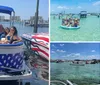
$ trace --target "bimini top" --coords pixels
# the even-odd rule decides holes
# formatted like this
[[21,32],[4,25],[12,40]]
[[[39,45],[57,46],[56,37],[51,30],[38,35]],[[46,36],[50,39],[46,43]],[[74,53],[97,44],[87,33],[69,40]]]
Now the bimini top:
[[10,7],[4,6],[0,6],[0,13],[5,13],[11,15],[12,12],[14,12],[14,9]]

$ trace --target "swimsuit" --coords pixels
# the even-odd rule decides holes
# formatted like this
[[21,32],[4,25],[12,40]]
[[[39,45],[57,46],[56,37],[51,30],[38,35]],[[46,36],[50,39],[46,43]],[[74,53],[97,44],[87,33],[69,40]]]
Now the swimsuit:
[[10,44],[14,43],[12,42],[19,40],[17,39],[13,39],[13,36],[10,41]]

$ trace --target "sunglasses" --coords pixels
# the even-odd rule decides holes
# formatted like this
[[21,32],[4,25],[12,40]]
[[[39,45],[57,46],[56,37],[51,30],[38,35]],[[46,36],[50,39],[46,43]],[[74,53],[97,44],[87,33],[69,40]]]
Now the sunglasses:
[[12,31],[16,31],[14,29],[10,29]]

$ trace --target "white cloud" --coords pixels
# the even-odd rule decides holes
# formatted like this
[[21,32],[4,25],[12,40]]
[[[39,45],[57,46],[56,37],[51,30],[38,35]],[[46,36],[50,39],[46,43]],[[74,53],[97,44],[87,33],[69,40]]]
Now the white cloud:
[[64,44],[60,44],[60,46],[64,46]]
[[51,45],[54,46],[54,44]]
[[66,56],[61,56],[64,58],[66,58]]
[[90,51],[93,52],[95,52],[95,50]]
[[55,51],[59,52],[61,50],[58,49]]
[[51,53],[55,53],[55,51],[51,51]]
[[80,9],[83,7],[79,6],[76,8]]
[[90,59],[95,59],[97,57],[94,55],[92,55],[87,57]]
[[63,9],[63,6],[59,6],[56,8]]
[[100,56],[96,55],[90,55],[92,56],[87,56],[88,59],[100,59]]
[[53,9],[52,12],[54,11]]
[[65,9],[70,9],[68,7],[64,6],[62,7]]
[[67,57],[71,57],[75,58],[80,57],[80,53],[70,53],[72,54],[68,54]]
[[56,48],[57,47],[53,44],[52,43],[52,47]]
[[96,1],[98,2],[93,3],[93,6],[99,6],[100,5],[100,1]]
[[67,51],[61,50],[59,51],[63,53]]
[[75,9],[71,7],[70,9]]
[[56,8],[61,9],[70,9],[68,7],[64,6],[59,6]]
[[56,51],[62,53],[66,52],[67,51],[57,49]]
[[80,53],[76,53],[75,56],[80,56]]

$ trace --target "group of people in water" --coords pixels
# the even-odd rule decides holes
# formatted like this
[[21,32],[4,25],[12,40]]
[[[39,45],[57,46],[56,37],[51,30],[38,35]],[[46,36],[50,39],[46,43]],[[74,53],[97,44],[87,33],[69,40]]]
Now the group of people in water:
[[62,25],[69,27],[78,27],[79,25],[79,21],[81,20],[77,19],[68,18],[70,19],[68,19],[67,17],[66,19],[62,19]]
[[13,26],[10,28],[6,27],[5,29],[1,24],[0,26],[0,44],[14,44],[18,42],[22,41],[21,37],[18,36],[18,32],[15,26]]

